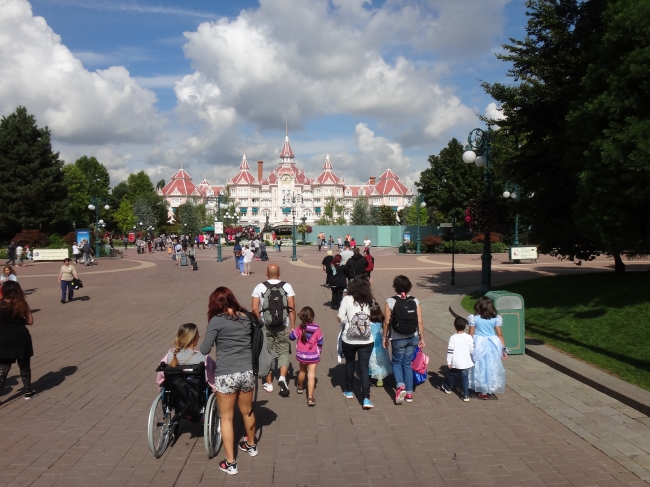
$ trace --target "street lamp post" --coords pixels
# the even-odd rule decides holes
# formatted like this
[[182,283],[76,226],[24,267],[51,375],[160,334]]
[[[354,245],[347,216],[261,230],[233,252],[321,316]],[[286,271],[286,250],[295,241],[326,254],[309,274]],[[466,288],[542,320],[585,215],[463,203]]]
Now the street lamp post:
[[[477,128],[471,131],[468,136],[468,143],[462,157],[463,161],[468,164],[474,163],[478,167],[484,167],[484,176],[486,183],[486,198],[489,198],[491,193],[490,168],[490,140],[491,130],[489,126],[487,131]],[[485,293],[491,290],[491,261],[492,259],[490,245],[490,230],[487,226],[484,230],[484,244],[482,258],[482,269],[481,292]]]
[[[221,222],[221,209],[227,208],[227,205],[221,203],[221,200],[224,193],[220,191],[217,196],[217,201],[216,205],[217,213],[217,222]],[[221,236],[221,234],[217,235],[216,230],[216,224],[215,226],[215,235],[217,239],[217,262],[222,262]],[[215,208],[215,203],[209,202],[204,206],[210,210]]]
[[88,210],[95,211],[95,255],[98,259],[100,256],[99,231],[100,221],[103,227],[105,225],[103,221],[99,219],[99,215],[101,203],[104,203],[104,209],[109,211],[110,207],[107,203],[107,198],[95,196],[90,198],[90,202],[88,206]]
[[456,222],[456,218],[454,215],[452,222],[451,232],[452,234],[452,257],[451,280],[451,285],[455,285],[455,243],[456,237],[455,230]]
[[301,194],[291,193],[292,194],[287,194],[283,197],[282,202],[284,208],[290,208],[293,219],[292,224],[292,247],[293,245],[292,261],[297,261],[296,227],[295,222],[296,213],[298,205],[300,205],[300,208],[305,208],[304,200]]
[[[304,216],[299,219],[302,221],[303,227],[305,230],[305,232],[306,232],[306,223],[307,217]],[[303,233],[302,236],[302,242],[304,246],[306,244],[305,237],[306,233],[305,233]]]
[[420,196],[419,189],[416,200],[417,222],[417,231],[416,250],[416,254],[420,254],[421,252],[420,224],[420,208],[425,208],[427,204],[423,201],[425,196]]
[[[519,185],[511,182],[507,181],[505,186],[505,190],[503,194],[503,198],[511,198],[515,200],[515,202],[519,202],[521,193]],[[515,218],[515,232],[513,246],[519,246],[518,218],[518,211],[516,211]]]

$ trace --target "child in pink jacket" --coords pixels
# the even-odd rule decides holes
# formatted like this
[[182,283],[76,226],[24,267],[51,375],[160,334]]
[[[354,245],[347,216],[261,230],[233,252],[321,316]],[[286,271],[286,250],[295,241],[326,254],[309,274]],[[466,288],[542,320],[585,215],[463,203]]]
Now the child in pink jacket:
[[302,394],[304,390],[305,375],[307,375],[308,381],[307,385],[308,393],[308,406],[315,406],[315,400],[313,396],[315,385],[315,374],[317,366],[320,360],[323,342],[323,337],[322,332],[318,324],[314,323],[315,313],[311,307],[304,307],[297,316],[301,321],[301,325],[291,332],[290,337],[291,340],[297,340],[296,351],[296,358],[299,362],[300,368],[298,375],[297,393]]

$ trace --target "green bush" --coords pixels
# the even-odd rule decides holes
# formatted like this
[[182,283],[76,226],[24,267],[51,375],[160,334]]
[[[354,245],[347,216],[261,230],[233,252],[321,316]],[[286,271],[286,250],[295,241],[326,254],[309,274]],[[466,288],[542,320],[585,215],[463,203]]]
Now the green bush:
[[8,258],[6,249],[2,248],[1,250],[0,248],[0,259],[4,259],[6,260]]
[[[473,243],[468,240],[460,240],[455,242],[455,253],[462,254],[481,254],[483,251],[483,243]],[[444,241],[434,247],[434,253],[452,253],[452,241]],[[505,243],[497,242],[491,244],[491,253],[503,253],[507,251],[508,247]]]
[[57,234],[51,234],[48,238],[48,244],[47,248],[49,249],[53,249],[72,248],[64,241],[63,237]]
[[270,241],[269,240],[265,240],[265,244],[266,246],[270,246],[272,245]]

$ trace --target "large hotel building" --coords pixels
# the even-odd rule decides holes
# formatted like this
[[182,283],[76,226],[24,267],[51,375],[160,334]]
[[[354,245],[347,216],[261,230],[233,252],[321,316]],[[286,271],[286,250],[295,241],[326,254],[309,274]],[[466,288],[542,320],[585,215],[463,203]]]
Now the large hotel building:
[[344,206],[346,219],[350,217],[354,201],[360,197],[367,197],[369,204],[376,206],[387,205],[397,211],[409,205],[413,197],[413,191],[400,182],[398,176],[389,168],[378,178],[371,176],[366,184],[358,185],[349,185],[333,172],[333,167],[328,155],[325,159],[321,174],[312,179],[296,166],[293,160],[294,156],[287,133],[280,156],[280,163],[268,174],[264,174],[263,161],[257,161],[257,176],[251,174],[249,163],[244,155],[240,164],[238,173],[227,180],[226,186],[214,186],[205,179],[196,185],[189,174],[181,168],[158,193],[168,201],[171,217],[179,205],[189,200],[204,204],[210,202],[216,203],[220,191],[229,191],[231,200],[236,201],[240,211],[240,222],[244,224],[251,223],[264,223],[268,215],[270,223],[281,223],[289,221],[290,215],[283,207],[283,198],[287,195],[301,194],[305,208],[297,207],[297,219],[305,217],[308,223],[313,223],[320,218],[326,199],[333,196]]

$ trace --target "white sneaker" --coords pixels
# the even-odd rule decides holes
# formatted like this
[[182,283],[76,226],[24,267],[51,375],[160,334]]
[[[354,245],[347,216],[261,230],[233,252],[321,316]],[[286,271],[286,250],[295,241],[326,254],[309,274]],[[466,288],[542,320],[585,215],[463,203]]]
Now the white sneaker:
[[263,389],[267,392],[269,393],[273,392],[273,385],[270,383],[264,383],[263,385]]

